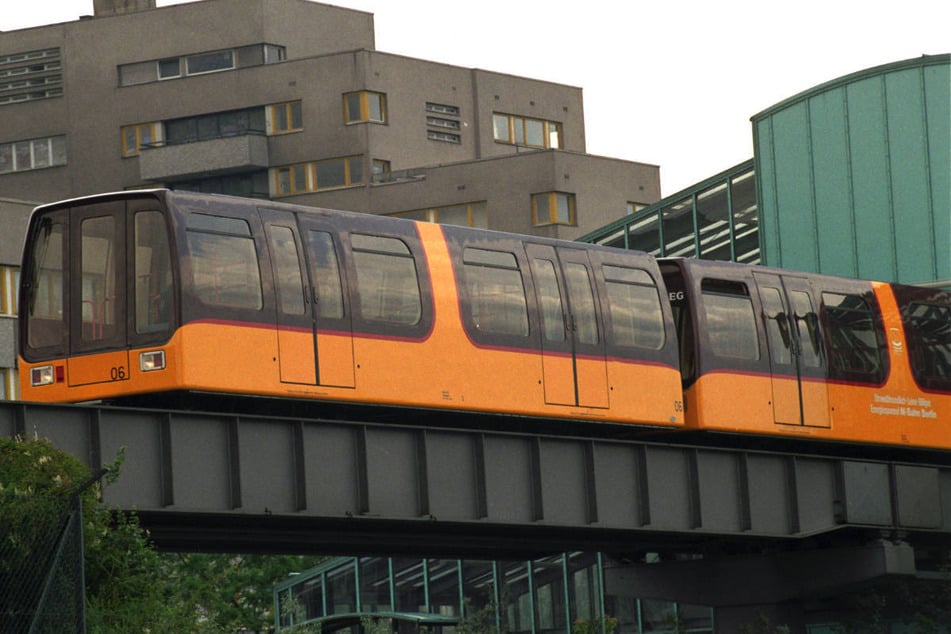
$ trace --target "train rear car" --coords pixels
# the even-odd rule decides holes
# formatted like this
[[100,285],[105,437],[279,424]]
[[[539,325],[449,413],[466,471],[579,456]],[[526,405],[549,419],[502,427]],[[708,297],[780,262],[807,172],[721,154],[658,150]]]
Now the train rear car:
[[31,220],[21,277],[21,387],[24,400],[63,402],[128,399],[141,395],[206,393],[520,415],[530,417],[605,421],[677,427],[683,423],[676,337],[657,262],[645,255],[535,238],[244,199],[160,190],[116,193],[38,207]]
[[726,263],[672,259],[661,263],[678,324],[685,395],[688,407],[687,426],[695,430],[764,434],[837,441],[951,449],[951,293],[934,289],[885,284]]

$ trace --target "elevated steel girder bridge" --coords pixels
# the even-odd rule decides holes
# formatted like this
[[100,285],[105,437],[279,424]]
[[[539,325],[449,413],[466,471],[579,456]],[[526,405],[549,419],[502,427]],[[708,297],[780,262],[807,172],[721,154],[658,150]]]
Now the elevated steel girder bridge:
[[91,406],[62,406],[7,402],[0,404],[0,435],[42,436],[97,470],[125,452],[119,480],[103,487],[103,502],[122,510],[135,511],[158,547],[170,550],[398,554],[521,559],[564,550],[596,550],[626,557],[648,551],[720,553],[799,548],[802,543],[853,544],[884,538],[911,545],[946,544],[951,540],[951,465],[706,446],[533,432],[526,423],[513,432],[492,428],[414,425],[411,411],[400,421],[341,420]]

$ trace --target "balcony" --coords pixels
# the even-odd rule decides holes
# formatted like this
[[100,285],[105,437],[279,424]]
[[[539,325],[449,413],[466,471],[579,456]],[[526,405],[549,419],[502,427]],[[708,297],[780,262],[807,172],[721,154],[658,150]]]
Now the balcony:
[[262,134],[249,133],[242,135],[220,137],[188,143],[160,145],[142,150],[139,161],[142,181],[163,182],[185,180],[268,168],[268,146],[267,137]]

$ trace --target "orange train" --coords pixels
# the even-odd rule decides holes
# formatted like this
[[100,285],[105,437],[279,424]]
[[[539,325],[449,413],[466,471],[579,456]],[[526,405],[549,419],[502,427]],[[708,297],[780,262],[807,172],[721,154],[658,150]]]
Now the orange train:
[[223,196],[156,190],[106,194],[40,206],[31,218],[20,276],[20,363],[22,400],[49,402],[123,401],[148,394],[222,394],[503,414],[535,419],[779,436],[951,450],[951,293],[934,289],[853,280],[720,262],[654,258],[647,254],[585,244]]

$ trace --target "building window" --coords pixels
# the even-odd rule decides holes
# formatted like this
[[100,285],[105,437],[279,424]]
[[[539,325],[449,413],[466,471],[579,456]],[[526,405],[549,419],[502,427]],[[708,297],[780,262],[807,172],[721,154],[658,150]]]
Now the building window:
[[0,315],[11,316],[16,316],[17,312],[17,293],[19,285],[19,267],[4,266],[0,266]]
[[643,203],[628,202],[626,208],[626,215],[632,215],[648,207],[648,205]]
[[426,132],[428,140],[450,143],[457,144],[461,144],[461,136],[458,134],[430,130]]
[[286,57],[285,47],[269,44],[257,44],[238,48],[198,53],[120,65],[118,69],[120,86],[128,86],[162,80],[178,79],[183,77],[263,65],[283,61]]
[[427,133],[427,138],[432,141],[461,144],[461,137],[459,133],[462,129],[462,123],[458,118],[461,110],[456,106],[431,102],[426,102],[426,124],[428,128]]
[[386,123],[386,96],[382,93],[367,91],[361,91],[344,94],[344,107],[345,123],[375,122]]
[[433,113],[458,117],[460,114],[460,108],[456,106],[431,102],[426,102],[426,111]]
[[272,182],[275,197],[297,194],[328,189],[347,187],[363,183],[363,156],[352,156],[280,167],[272,169]]
[[275,104],[267,106],[268,134],[280,134],[290,132],[298,131],[303,129],[302,120],[302,101],[297,101]]
[[373,159],[371,167],[372,173],[372,177],[374,181],[380,181],[387,180],[391,172],[391,165],[390,161],[379,159]]
[[65,165],[66,161],[66,146],[65,135],[0,144],[0,174],[5,173],[30,170]]
[[16,368],[2,368],[0,371],[0,389],[3,389],[0,393],[0,400],[19,400],[19,378]]
[[176,57],[157,61],[158,79],[170,79],[182,77],[181,62],[181,58]]
[[257,172],[225,175],[205,178],[192,181],[176,182],[175,189],[182,190],[230,195],[254,198],[265,199],[269,198],[268,183],[268,174],[265,169]]
[[495,113],[493,119],[494,140],[498,142],[533,147],[552,149],[562,149],[562,138],[561,124],[557,122],[505,114]]
[[157,144],[161,143],[161,132],[162,126],[156,122],[125,126],[121,128],[122,146],[122,156],[126,157],[137,156],[142,149]]
[[62,96],[63,92],[62,65],[59,47],[5,55],[0,55],[0,105]]
[[397,213],[393,216],[419,221],[451,225],[464,226],[479,228],[487,228],[487,204],[484,200],[479,202],[465,203]]
[[554,224],[574,225],[576,221],[576,210],[574,194],[558,192],[547,192],[532,195],[532,202],[533,224],[539,226]]
[[235,67],[234,50],[227,50],[198,54],[184,57],[187,75],[193,75],[230,70]]
[[457,130],[461,129],[461,123],[457,120],[448,119],[440,117],[428,116],[427,119],[427,125],[432,127],[443,128],[453,130]]
[[215,113],[166,121],[164,125],[165,142],[171,145],[195,142],[237,136],[243,136],[254,133],[263,134],[265,130],[265,112],[262,107]]

